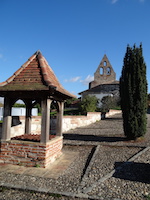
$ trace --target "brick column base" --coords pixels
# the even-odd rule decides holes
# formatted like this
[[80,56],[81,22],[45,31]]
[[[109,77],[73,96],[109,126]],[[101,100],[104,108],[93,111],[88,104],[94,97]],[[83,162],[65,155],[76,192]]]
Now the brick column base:
[[1,141],[0,158],[0,162],[10,164],[27,166],[28,167],[39,167],[44,168],[48,167],[51,163],[55,161],[55,159],[59,157],[62,153],[61,151],[63,144],[63,137],[61,136],[59,136],[54,138],[45,144],[44,144],[37,142],[23,141],[15,140],[5,141]]

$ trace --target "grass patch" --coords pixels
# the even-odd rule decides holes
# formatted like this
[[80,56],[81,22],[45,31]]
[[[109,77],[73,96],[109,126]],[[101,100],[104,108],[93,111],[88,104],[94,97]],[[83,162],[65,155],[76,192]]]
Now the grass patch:
[[40,164],[35,164],[35,166],[33,167],[39,168],[40,166]]
[[3,192],[7,190],[7,188],[3,186],[0,186],[0,192]]
[[150,193],[149,195],[145,195],[145,199],[148,200],[150,200]]
[[112,107],[111,109],[116,110],[121,110],[121,107],[119,106],[114,106],[116,107]]
[[48,195],[50,196],[59,198],[63,196],[59,194],[49,193]]

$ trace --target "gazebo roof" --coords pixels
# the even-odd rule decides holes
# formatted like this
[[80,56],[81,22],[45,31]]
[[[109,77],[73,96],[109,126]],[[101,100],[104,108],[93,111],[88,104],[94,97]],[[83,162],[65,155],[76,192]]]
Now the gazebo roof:
[[45,93],[50,96],[53,91],[53,95],[57,96],[61,96],[64,99],[75,97],[75,96],[70,93],[62,87],[50,66],[49,67],[48,63],[41,53],[42,52],[38,51],[30,57],[27,62],[26,62],[9,78],[5,81],[1,83],[0,84],[0,96],[5,96],[7,93],[12,92],[17,92],[15,93],[21,92],[25,92],[25,91],[30,93],[36,91],[36,93],[39,92]]

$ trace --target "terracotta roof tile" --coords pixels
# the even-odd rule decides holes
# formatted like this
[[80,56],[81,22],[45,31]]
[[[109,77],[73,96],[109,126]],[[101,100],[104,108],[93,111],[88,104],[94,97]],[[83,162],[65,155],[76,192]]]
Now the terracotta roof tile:
[[49,90],[49,88],[53,88],[55,91],[60,93],[69,97],[76,97],[73,95],[65,90],[59,82],[53,71],[49,65],[48,64],[46,60],[43,56],[40,51],[37,51],[36,53],[29,58],[27,62],[26,62],[9,78],[4,82],[0,83],[0,91],[33,91],[37,90],[38,91],[45,90]]

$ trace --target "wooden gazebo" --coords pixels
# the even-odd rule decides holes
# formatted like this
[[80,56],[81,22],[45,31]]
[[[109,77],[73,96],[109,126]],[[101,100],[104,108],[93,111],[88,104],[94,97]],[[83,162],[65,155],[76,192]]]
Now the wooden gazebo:
[[[50,118],[50,108],[52,101],[56,101],[58,105],[58,109],[56,129],[56,136],[61,137],[62,135],[62,126],[63,108],[64,102],[66,99],[74,97],[74,96],[64,89],[56,77],[53,71],[48,64],[46,60],[43,56],[39,50],[29,58],[27,62],[20,67],[13,75],[4,82],[0,84],[0,96],[4,98],[4,109],[3,122],[1,144],[11,142],[12,144],[11,137],[11,121],[12,119],[11,114],[11,110],[12,106],[17,100],[21,99],[25,103],[26,107],[25,125],[25,129],[24,134],[31,134],[31,126],[32,120],[31,112],[34,105],[38,103],[41,105],[42,114],[41,118],[41,131],[40,144],[47,145],[49,142]],[[1,148],[1,154],[3,151]]]

